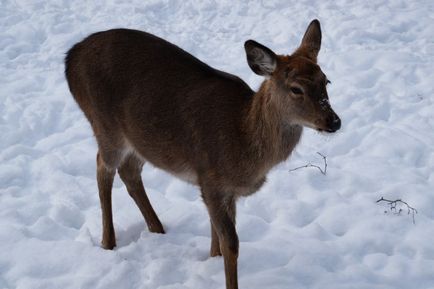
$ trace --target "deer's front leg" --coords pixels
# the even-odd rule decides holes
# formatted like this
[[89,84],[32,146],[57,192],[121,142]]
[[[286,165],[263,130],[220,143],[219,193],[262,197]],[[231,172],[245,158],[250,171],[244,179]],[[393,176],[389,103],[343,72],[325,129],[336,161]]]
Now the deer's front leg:
[[229,196],[216,190],[202,189],[203,197],[208,209],[213,229],[215,232],[216,236],[211,236],[214,238],[218,237],[218,243],[215,238],[211,245],[213,246],[220,245],[220,251],[224,258],[224,262],[226,281],[226,289],[238,289],[237,274],[237,262],[239,246],[239,242],[235,226],[235,222],[236,208],[234,196]]
[[210,218],[211,236],[211,242],[210,255],[211,257],[222,256],[221,250],[220,249],[220,245],[219,238],[213,224],[211,219]]

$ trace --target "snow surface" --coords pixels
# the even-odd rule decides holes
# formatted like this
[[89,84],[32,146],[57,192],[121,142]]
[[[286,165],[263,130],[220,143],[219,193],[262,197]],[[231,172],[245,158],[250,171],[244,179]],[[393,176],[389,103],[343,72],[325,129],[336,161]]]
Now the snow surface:
[[[86,1],[2,0],[0,7],[0,288],[63,288],[224,288],[223,258],[209,258],[210,232],[207,213],[196,188],[150,166],[145,166],[142,176],[150,198],[167,232],[164,236],[149,233],[140,214],[118,177],[115,182],[113,195],[114,219],[119,246],[113,251],[100,249],[101,217],[95,175],[96,145],[89,125],[69,93],[63,74],[63,54],[75,43],[92,32],[117,27],[135,28],[148,31],[171,41],[215,67],[239,75],[256,89],[262,79],[252,73],[246,64],[243,47],[244,40],[254,39],[281,53],[289,53],[296,48],[309,21],[319,17],[323,31],[323,42],[319,62],[332,82],[329,91],[332,105],[343,120],[343,129],[334,136],[325,136],[306,129],[302,140],[290,160],[275,168],[269,176],[267,184],[255,195],[239,201],[237,224],[240,241],[239,274],[240,288],[434,289],[434,88],[434,5],[432,1],[377,0],[363,1],[284,0],[256,1],[193,1],[177,0],[155,1]],[[375,201],[383,196],[390,199],[402,199],[418,210],[414,223],[405,209],[399,216]],[[324,177],[316,168],[290,169],[310,163],[322,166],[322,160],[317,151],[327,156],[328,170]]]

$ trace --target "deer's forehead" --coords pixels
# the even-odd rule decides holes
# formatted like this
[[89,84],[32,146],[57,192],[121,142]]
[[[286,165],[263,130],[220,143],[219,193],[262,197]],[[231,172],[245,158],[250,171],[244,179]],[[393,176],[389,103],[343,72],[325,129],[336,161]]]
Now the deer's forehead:
[[280,69],[284,71],[289,76],[296,78],[304,78],[313,81],[319,81],[324,78],[324,74],[319,66],[315,63],[306,58],[302,57],[282,57],[280,60]]

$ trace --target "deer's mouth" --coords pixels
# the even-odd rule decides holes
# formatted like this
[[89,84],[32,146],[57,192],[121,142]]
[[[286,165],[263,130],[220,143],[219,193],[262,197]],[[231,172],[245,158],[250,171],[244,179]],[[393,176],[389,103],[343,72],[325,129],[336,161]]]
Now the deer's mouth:
[[321,127],[319,127],[316,129],[320,132],[334,133],[335,132],[341,128],[341,121],[339,117],[335,114],[334,115],[326,120],[326,124]]
[[322,133],[334,133],[339,130],[341,126],[341,122],[339,118],[337,117],[327,122],[327,124],[324,124],[322,120],[320,122],[319,120],[313,123],[308,122],[304,121],[299,124],[303,126],[310,128]]
[[320,132],[333,133],[337,131],[339,129],[329,129],[331,128],[325,129],[317,128],[317,131]]

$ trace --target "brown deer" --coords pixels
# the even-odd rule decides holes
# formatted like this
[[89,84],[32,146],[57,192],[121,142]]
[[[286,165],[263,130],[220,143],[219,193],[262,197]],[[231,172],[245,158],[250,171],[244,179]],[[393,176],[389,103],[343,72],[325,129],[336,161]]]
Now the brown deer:
[[65,74],[72,94],[92,126],[98,144],[97,163],[97,179],[102,212],[103,233],[102,248],[113,249],[116,245],[112,216],[111,195],[113,179],[117,170],[129,193],[139,208],[151,232],[164,233],[163,227],[149,201],[141,180],[142,166],[146,161],[191,183],[198,185],[209,213],[211,224],[211,256],[223,255],[227,289],[237,289],[237,263],[239,243],[235,225],[236,200],[241,196],[247,196],[257,191],[265,183],[267,172],[277,164],[287,159],[300,139],[303,126],[330,133],[339,130],[341,121],[329,104],[326,88],[328,80],[317,64],[317,57],[321,43],[320,21],[314,20],[309,25],[299,48],[291,55],[277,55],[268,48],[252,40],[245,41],[245,49],[249,66],[256,73],[266,78],[256,93],[246,83],[236,76],[214,69],[178,47],[153,35],[136,30],[116,29],[93,34],[74,46],[67,52]]

